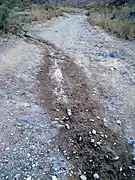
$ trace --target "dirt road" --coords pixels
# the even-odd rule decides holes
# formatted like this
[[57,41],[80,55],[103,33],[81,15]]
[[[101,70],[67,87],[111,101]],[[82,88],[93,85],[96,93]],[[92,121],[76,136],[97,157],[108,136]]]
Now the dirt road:
[[[95,90],[95,94],[98,94],[100,101],[102,98],[104,105],[106,108],[106,113],[104,117],[108,123],[113,123],[114,127],[117,120],[121,121],[123,128],[127,137],[135,136],[135,127],[134,120],[135,116],[134,112],[135,104],[135,90],[134,86],[135,82],[134,60],[135,52],[135,44],[134,42],[122,40],[110,35],[106,33],[102,30],[95,27],[89,25],[85,15],[67,15],[67,17],[61,17],[56,20],[55,19],[50,22],[46,23],[45,25],[41,25],[40,32],[38,27],[38,35],[53,43],[71,57],[73,58],[75,63],[85,70],[89,83]],[[107,54],[110,50],[110,55]]]
[[[101,179],[109,180],[114,179],[135,179],[131,167],[131,158],[129,154],[129,146],[127,143],[127,138],[135,136],[134,110],[135,106],[135,83],[134,64],[135,46],[134,42],[126,41],[116,38],[95,27],[90,26],[86,20],[86,16],[82,14],[70,15],[66,15],[29,29],[28,35],[34,37],[38,40],[31,38],[21,39],[13,37],[1,44],[0,49],[0,95],[1,107],[0,111],[1,115],[0,120],[0,179],[4,180],[7,179],[25,179],[29,180],[38,179],[40,180],[45,179],[78,179],[84,176],[94,180],[95,174],[99,175]],[[45,43],[42,39],[46,40],[51,43]]]

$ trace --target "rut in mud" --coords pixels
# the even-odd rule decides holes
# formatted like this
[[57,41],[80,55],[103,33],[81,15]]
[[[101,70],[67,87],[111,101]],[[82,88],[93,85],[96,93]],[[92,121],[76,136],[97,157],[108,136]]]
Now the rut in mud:
[[[1,57],[0,66],[1,70],[0,75],[1,114],[0,135],[1,146],[0,157],[0,177],[2,180],[9,179],[42,179],[50,179],[57,178],[58,180],[73,179],[78,179],[83,174],[89,179],[94,179],[95,172],[99,175],[101,180],[134,179],[134,175],[130,167],[131,163],[130,150],[123,133],[128,138],[134,135],[134,95],[135,97],[133,72],[134,65],[133,58],[135,54],[134,49],[134,43],[115,38],[105,33],[101,30],[90,26],[87,22],[85,15],[78,14],[74,15],[68,15],[54,19],[29,30],[27,38],[21,39],[14,37],[6,43],[0,47]],[[115,49],[117,57],[111,57],[107,54]],[[67,114],[67,109],[71,110],[71,116]],[[119,119],[121,125],[116,124]]]

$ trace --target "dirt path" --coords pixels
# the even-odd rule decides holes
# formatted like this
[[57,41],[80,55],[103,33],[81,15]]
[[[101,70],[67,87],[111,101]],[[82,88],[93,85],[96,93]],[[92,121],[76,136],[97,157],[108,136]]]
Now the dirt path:
[[[135,125],[134,120],[135,116],[134,112],[135,106],[135,87],[134,89],[135,81],[134,57],[135,55],[135,43],[130,41],[125,41],[114,37],[106,33],[102,30],[95,27],[90,26],[87,21],[85,15],[79,15],[67,15],[67,17],[61,17],[45,24],[40,26],[40,32],[38,27],[37,29],[39,36],[53,43],[71,57],[73,57],[75,63],[85,70],[89,83],[95,90],[95,94],[97,94],[102,102],[106,108],[106,113],[104,117],[108,124],[113,123],[113,126],[116,126],[116,121],[120,120],[122,124],[122,129],[124,129],[125,133],[128,138],[135,136]],[[108,54],[109,50],[111,52],[109,56]]]
[[[33,38],[21,39],[14,37],[1,45],[0,50],[0,95],[1,107],[0,111],[1,115],[0,120],[0,179],[15,179],[40,180],[44,179],[61,180],[85,178],[94,179],[96,172],[99,175],[101,180],[134,179],[134,175],[130,167],[131,158],[129,154],[129,147],[126,140],[123,135],[123,129],[127,138],[134,135],[135,126],[134,121],[134,98],[135,94],[134,87],[135,80],[133,76],[134,66],[133,58],[135,53],[134,48],[134,43],[117,39],[106,34],[102,31],[89,25],[86,20],[86,16],[79,14],[75,15],[69,15],[52,20],[35,28],[30,29],[28,34],[40,40],[34,40]],[[114,46],[118,57],[112,58],[106,52],[114,50]],[[47,40],[51,43],[45,43],[43,39]],[[117,124],[118,119],[122,125]]]
[[44,53],[47,53],[45,47],[39,46],[32,43],[25,42],[24,40],[15,37],[7,42],[7,46],[1,47],[2,52],[0,56],[0,96],[1,106],[0,111],[1,115],[0,122],[0,180],[10,179],[25,179],[29,180],[34,179],[51,179],[52,175],[57,175],[59,179],[67,179],[67,174],[69,174],[69,165],[63,155],[59,150],[54,138],[58,133],[56,126],[51,122],[50,118],[47,114],[46,115],[47,111],[41,107],[41,100],[36,96],[39,96],[38,90],[38,86],[39,82],[36,78],[43,61]]

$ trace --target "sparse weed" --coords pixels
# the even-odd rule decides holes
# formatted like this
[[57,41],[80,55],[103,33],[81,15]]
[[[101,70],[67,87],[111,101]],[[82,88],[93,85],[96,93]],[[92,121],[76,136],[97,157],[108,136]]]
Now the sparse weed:
[[98,25],[107,30],[118,35],[120,37],[126,38],[126,39],[135,37],[135,5],[130,5],[126,4],[122,6],[99,6],[93,7],[89,10],[88,19],[90,22],[96,25]]

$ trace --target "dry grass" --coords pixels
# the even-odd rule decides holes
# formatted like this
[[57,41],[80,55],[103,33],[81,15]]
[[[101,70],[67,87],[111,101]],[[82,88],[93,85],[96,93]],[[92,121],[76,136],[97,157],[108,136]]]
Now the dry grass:
[[88,14],[88,19],[90,22],[90,23],[101,26],[102,28],[106,29],[106,30],[118,35],[120,37],[127,38],[125,39],[134,38],[135,36],[135,17],[131,18],[129,16],[130,12],[132,12],[132,7],[125,5],[127,6],[117,7],[106,7],[108,6],[100,7],[95,7],[91,9],[90,10]]
[[47,20],[52,19],[50,18],[55,17],[62,16],[64,12],[67,13],[74,13],[81,12],[82,10],[77,8],[69,7],[65,6],[65,7],[60,6],[44,5],[30,5],[25,11],[21,12],[15,12],[14,10],[12,11],[11,12],[7,20],[7,22],[5,28],[6,29],[11,32],[15,32],[19,30],[17,29],[21,29],[21,27],[27,24],[36,22],[40,23],[41,22],[45,22]]
[[64,12],[67,13],[77,13],[82,11],[81,9],[77,8],[70,7],[66,6],[61,6],[45,5],[32,5],[31,10],[32,14],[35,19],[35,20],[39,21],[43,21],[53,18],[51,17],[55,17],[62,16]]

